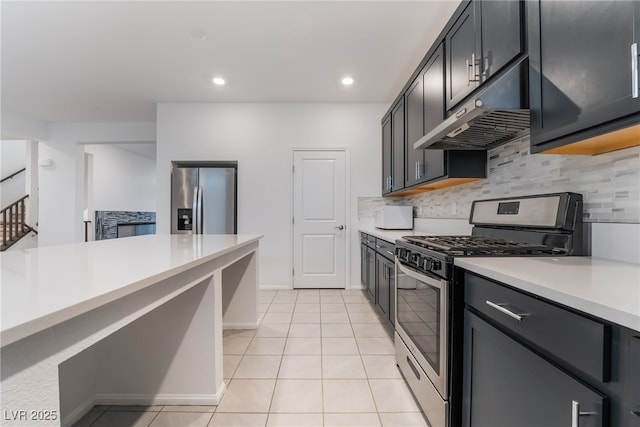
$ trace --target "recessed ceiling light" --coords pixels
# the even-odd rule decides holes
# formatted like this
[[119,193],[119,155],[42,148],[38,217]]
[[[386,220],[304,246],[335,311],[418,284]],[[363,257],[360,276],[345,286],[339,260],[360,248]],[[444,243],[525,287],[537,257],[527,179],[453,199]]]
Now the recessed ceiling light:
[[220,86],[225,84],[226,82],[224,78],[220,77],[214,77],[212,80],[212,82],[216,85]]
[[354,83],[354,79],[351,77],[347,76],[342,78],[341,83],[346,86],[352,85]]

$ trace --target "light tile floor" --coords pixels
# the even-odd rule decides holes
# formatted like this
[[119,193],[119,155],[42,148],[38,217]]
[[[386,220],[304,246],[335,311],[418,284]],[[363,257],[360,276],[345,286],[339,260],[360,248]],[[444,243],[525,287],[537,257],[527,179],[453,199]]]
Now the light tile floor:
[[260,327],[256,330],[227,330],[224,334],[224,373],[227,390],[219,406],[97,406],[73,427],[220,427],[241,426],[350,427],[427,426],[418,406],[396,367],[392,333],[361,291],[331,290],[262,290],[260,294]]

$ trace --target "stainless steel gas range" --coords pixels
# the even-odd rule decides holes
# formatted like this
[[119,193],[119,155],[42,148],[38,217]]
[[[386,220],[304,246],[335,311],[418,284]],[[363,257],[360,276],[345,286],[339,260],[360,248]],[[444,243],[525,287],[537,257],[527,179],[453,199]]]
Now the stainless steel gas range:
[[396,361],[432,427],[447,427],[459,425],[461,411],[463,310],[464,306],[462,275],[455,274],[454,257],[535,256],[566,256],[583,254],[582,196],[573,192],[476,201],[473,202],[469,222],[474,225],[471,236],[407,236],[396,241]]

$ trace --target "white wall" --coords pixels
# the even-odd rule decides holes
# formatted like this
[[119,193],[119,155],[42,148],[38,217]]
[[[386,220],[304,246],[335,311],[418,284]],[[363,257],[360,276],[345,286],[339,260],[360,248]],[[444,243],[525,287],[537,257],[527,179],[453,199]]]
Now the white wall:
[[85,124],[62,123],[49,125],[47,139],[39,143],[39,160],[51,159],[51,165],[40,168],[39,180],[40,184],[39,199],[39,246],[44,246],[84,241],[83,211],[84,207],[84,144],[97,143],[146,142],[155,141],[155,123],[89,123]]
[[[229,104],[169,103],[157,105],[157,231],[164,234],[170,232],[170,176],[172,160],[238,160],[238,232],[264,234],[264,238],[260,244],[260,280],[263,287],[291,287],[291,148],[348,148],[351,160],[350,221],[347,225],[350,235],[350,264],[357,265],[359,254],[357,227],[357,196],[362,195],[380,195],[379,178],[381,171],[380,120],[387,108],[388,104]],[[353,267],[350,275],[352,287],[360,287],[359,272]]]
[[[156,163],[155,158],[150,158],[127,149],[127,146],[108,144],[87,144],[84,151],[93,155],[93,210],[145,211],[155,211],[156,201]],[[133,149],[140,144],[128,144]],[[156,145],[149,142],[147,145]]]

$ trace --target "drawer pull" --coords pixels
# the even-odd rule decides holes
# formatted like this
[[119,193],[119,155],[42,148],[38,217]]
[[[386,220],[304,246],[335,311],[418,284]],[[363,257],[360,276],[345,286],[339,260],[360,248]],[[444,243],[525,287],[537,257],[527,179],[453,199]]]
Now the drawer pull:
[[634,416],[640,417],[640,411],[631,411],[631,414],[636,415]]
[[580,425],[579,418],[582,416],[587,416],[596,415],[599,413],[595,412],[580,412],[580,403],[576,401],[572,401],[572,420],[571,427],[579,427]]
[[395,256],[393,252],[387,250],[386,253],[387,253],[392,256]]
[[495,309],[499,311],[520,322],[523,318],[523,316],[515,313],[511,311],[504,307],[505,304],[497,304],[492,302],[488,300],[486,300],[486,304]]
[[417,370],[409,357],[410,356],[406,356],[406,360],[408,364],[409,368],[410,367],[417,379],[418,380],[420,380],[420,374],[418,370]]

